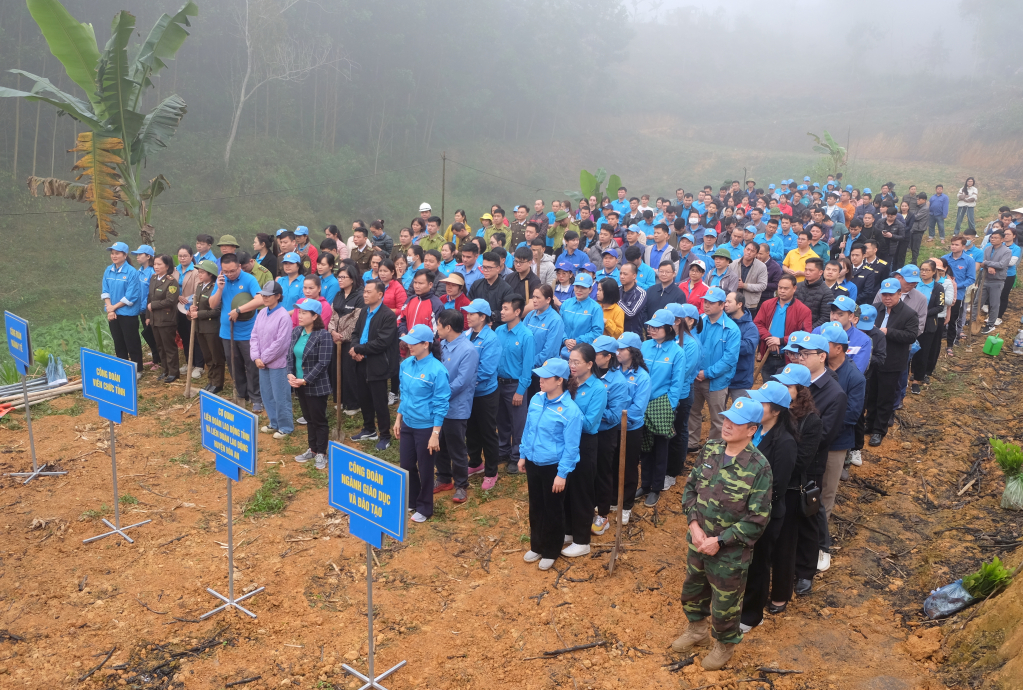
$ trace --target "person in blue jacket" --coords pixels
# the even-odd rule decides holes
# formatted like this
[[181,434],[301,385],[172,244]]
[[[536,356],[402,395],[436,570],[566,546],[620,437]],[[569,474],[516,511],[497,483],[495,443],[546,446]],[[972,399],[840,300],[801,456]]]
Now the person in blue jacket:
[[644,451],[641,457],[641,487],[636,497],[646,494],[645,506],[650,507],[656,505],[664,485],[668,459],[668,444],[673,432],[674,413],[681,395],[686,366],[684,353],[677,343],[674,328],[674,315],[665,308],[654,312],[647,322],[649,339],[640,346],[643,358],[649,369],[651,382],[650,400],[645,414]]
[[501,346],[501,356],[498,366],[498,407],[497,422],[499,463],[506,464],[508,474],[517,474],[518,448],[528,408],[528,400],[525,396],[531,380],[535,352],[532,331],[522,323],[521,316],[525,306],[524,297],[510,294],[502,303],[501,311],[502,325],[496,329],[495,334]]
[[607,404],[607,391],[597,374],[595,349],[590,344],[579,343],[568,358],[572,379],[570,386],[574,400],[583,417],[579,449],[580,457],[578,464],[568,478],[565,500],[566,527],[565,546],[561,552],[564,557],[575,557],[588,555],[595,498],[595,477],[597,468],[598,432]]
[[609,336],[603,335],[594,340],[593,347],[595,353],[596,375],[603,384],[607,394],[607,403],[603,412],[598,431],[594,492],[597,514],[592,517],[591,531],[595,535],[601,535],[608,529],[608,517],[611,505],[617,503],[617,495],[613,490],[612,476],[618,476],[619,445],[621,438],[621,411],[628,409],[630,402],[630,387],[618,367],[618,341]]
[[[628,524],[637,494],[639,483],[639,468],[645,420],[645,412],[649,402],[651,389],[650,376],[641,351],[642,341],[636,333],[626,332],[617,341],[618,346],[617,357],[621,373],[628,387],[627,424],[625,439],[625,479],[622,489],[623,507],[620,519],[623,525]],[[619,472],[617,466],[612,474],[612,495],[616,501],[619,494]]]
[[[152,246],[144,244],[131,252],[139,262],[138,272],[142,291],[142,299],[148,303],[149,287],[150,281],[154,274],[152,263],[155,256],[155,251]],[[151,325],[144,325],[141,335],[150,349],[154,368],[160,366],[160,358],[156,342]],[[143,305],[143,312],[146,306]]]
[[846,332],[848,345],[846,355],[865,376],[871,360],[873,348],[871,338],[853,325],[853,318],[857,305],[851,297],[844,295],[839,295],[831,305],[831,321],[813,329],[812,333],[819,334],[826,328],[835,323],[840,324]]
[[752,319],[750,312],[746,309],[744,292],[740,290],[727,295],[725,306],[725,311],[728,316],[739,328],[741,337],[738,357],[735,371],[728,385],[728,392],[732,402],[741,397],[748,397],[747,392],[753,386],[754,378],[756,352],[759,344],[759,332]]
[[704,295],[704,313],[699,337],[702,348],[700,368],[694,386],[694,399],[689,418],[689,433],[696,446],[700,444],[702,433],[703,409],[705,404],[709,407],[710,425],[709,440],[721,439],[722,412],[726,409],[727,390],[736,370],[740,350],[741,332],[739,327],[723,312],[727,295],[719,288],[712,288]]
[[284,274],[276,280],[282,286],[283,296],[281,303],[288,312],[293,311],[296,302],[303,297],[304,278],[301,271],[302,261],[300,255],[294,252],[287,252],[281,259],[281,269]]
[[479,355],[475,391],[466,431],[469,476],[482,472],[486,472],[481,488],[485,491],[492,489],[497,482],[498,462],[497,412],[499,396],[497,374],[497,368],[502,356],[502,347],[495,334],[488,324],[491,318],[491,307],[485,299],[476,299],[461,309],[467,316],[469,327],[463,334],[475,347]]
[[963,302],[967,288],[976,282],[976,262],[972,254],[966,250],[967,240],[962,236],[954,236],[950,242],[951,252],[941,257],[955,281],[956,287],[956,301],[952,308],[946,325],[947,329],[947,353],[950,357],[953,353],[952,349],[961,331],[965,315]]
[[564,492],[568,477],[579,461],[579,442],[583,426],[583,416],[568,391],[571,373],[568,361],[552,358],[533,371],[540,379],[541,392],[531,398],[520,449],[519,470],[526,473],[529,502],[530,546],[524,557],[526,563],[538,562],[539,570],[549,570],[561,553],[565,533]]
[[[564,324],[559,312],[554,305],[554,292],[550,285],[542,284],[533,291],[532,302],[533,309],[527,314],[523,322],[532,333],[534,345],[534,358],[532,369],[540,366],[548,359],[560,356],[560,351],[564,337]],[[527,392],[527,401],[539,391],[539,378],[534,374]]]
[[453,503],[463,503],[467,500],[468,482],[468,460],[465,438],[476,385],[479,354],[471,342],[462,336],[464,322],[462,314],[455,310],[443,310],[437,315],[438,328],[437,333],[440,339],[441,361],[448,371],[451,394],[448,413],[441,430],[439,452],[436,462],[436,477],[434,494],[454,489]]
[[679,476],[683,473],[689,443],[688,419],[693,400],[692,385],[699,369],[702,348],[695,330],[700,324],[700,313],[693,304],[672,304],[666,307],[675,317],[674,327],[679,345],[683,352],[686,367],[683,379],[683,384],[675,414],[674,429],[675,433],[669,441],[668,455],[664,491],[675,485]]
[[117,357],[135,362],[139,376],[143,370],[143,359],[139,323],[139,315],[146,305],[146,298],[142,295],[140,274],[128,261],[129,246],[123,242],[116,242],[109,248],[111,263],[104,271],[100,297],[103,302],[110,332],[113,340]]
[[574,296],[563,302],[560,311],[564,324],[565,339],[561,351],[561,356],[567,360],[571,351],[580,343],[592,343],[595,338],[603,333],[604,328],[603,309],[590,295],[593,284],[593,280],[591,276],[581,272],[574,280]]
[[401,396],[392,435],[400,440],[400,466],[409,472],[408,508],[415,511],[410,519],[421,524],[433,515],[434,473],[434,453],[440,450],[440,433],[449,409],[451,392],[448,371],[440,361],[430,354],[434,336],[432,330],[424,324],[418,324],[400,339],[409,346],[410,354],[400,365]]

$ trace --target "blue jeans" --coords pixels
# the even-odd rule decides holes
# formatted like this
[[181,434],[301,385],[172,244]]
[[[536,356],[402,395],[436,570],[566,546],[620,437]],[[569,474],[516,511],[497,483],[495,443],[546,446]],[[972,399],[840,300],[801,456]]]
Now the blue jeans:
[[944,225],[945,219],[940,217],[930,216],[928,217],[927,231],[930,239],[934,239],[935,235],[935,226],[937,226],[941,239],[945,240],[945,230]]
[[271,369],[265,368],[258,370],[259,380],[262,400],[269,422],[268,426],[284,434],[290,434],[294,429],[293,411],[291,398],[292,389],[288,382],[286,368]]
[[959,234],[960,229],[964,216],[967,219],[968,229],[976,229],[974,218],[975,207],[959,206],[961,207],[957,207],[957,216],[954,234]]

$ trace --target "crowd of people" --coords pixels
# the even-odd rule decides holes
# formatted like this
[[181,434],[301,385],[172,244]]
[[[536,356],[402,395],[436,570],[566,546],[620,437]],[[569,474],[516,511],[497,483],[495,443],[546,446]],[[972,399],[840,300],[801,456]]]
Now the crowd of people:
[[[785,180],[762,189],[751,179],[654,200],[618,189],[615,198],[516,205],[510,217],[496,204],[473,225],[461,209],[447,227],[428,204],[392,239],[381,221],[353,222],[347,238],[332,224],[316,244],[306,227],[256,235],[250,253],[232,236],[200,235],[174,257],[116,242],[101,290],[117,353],[145,370],[140,340],[145,339],[162,382],[206,375],[210,392],[221,392],[228,369],[236,394],[267,420],[260,430],[279,439],[306,425],[309,448],[294,460],[326,468],[330,396],[363,424],[350,440],[384,451],[397,438],[401,465],[410,473],[409,509],[413,522],[427,521],[446,492],[456,504],[468,500],[470,475],[481,474],[480,491],[491,491],[504,474],[525,473],[529,498],[530,546],[524,560],[547,571],[558,558],[588,555],[592,536],[605,533],[624,493],[619,520],[626,525],[637,500],[652,508],[681,478],[690,545],[682,600],[690,625],[673,646],[680,653],[716,638],[705,668],[723,667],[744,633],[813,589],[813,578],[831,565],[829,521],[840,481],[864,461],[862,448],[881,445],[907,392],[922,394],[944,348],[949,357],[962,332],[967,292],[983,274],[982,303],[989,331],[1001,324],[1020,252],[1014,216],[1006,207],[979,238],[973,212],[979,194],[972,177],[957,191],[959,213],[947,247],[920,262],[923,242],[943,244],[950,201],[939,184],[931,196],[911,186],[900,199],[892,182],[873,193],[829,176],[823,184]],[[195,329],[191,371],[180,365],[177,340],[188,350]],[[624,484],[619,488],[619,454],[624,457]],[[293,416],[292,396],[298,399],[302,417]]]

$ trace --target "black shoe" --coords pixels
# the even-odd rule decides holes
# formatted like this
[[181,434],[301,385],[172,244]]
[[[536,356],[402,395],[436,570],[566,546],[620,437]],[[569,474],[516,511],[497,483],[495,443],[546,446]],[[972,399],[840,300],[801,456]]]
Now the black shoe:
[[222,386],[214,386],[209,389],[209,392],[214,393],[212,394],[217,394],[223,391],[224,387]]
[[811,593],[812,589],[812,579],[797,579],[794,590],[795,593],[799,595],[805,595]]
[[645,507],[652,507],[656,505],[659,499],[659,492],[651,491],[647,496],[645,502]]
[[911,390],[912,394],[916,394],[917,395],[921,394],[921,389],[919,384],[917,383],[913,383],[911,387]]
[[847,468],[843,468],[840,477],[840,481],[848,481],[850,480],[850,476],[849,472]]
[[772,603],[769,602],[766,608],[767,612],[776,615],[782,613],[786,610],[787,606],[787,601],[780,606],[776,606]]
[[519,472],[517,463],[509,460],[508,459],[506,467],[507,474],[511,475],[518,474]]
[[875,447],[881,445],[883,439],[882,435],[878,433],[873,433],[870,438],[869,443],[870,446]]
[[648,492],[647,490],[642,488],[638,488],[637,490],[634,498],[637,499],[643,498]]
[[985,329],[981,331],[981,334],[985,335],[990,334],[994,332],[996,327],[993,325],[986,327]]
[[168,384],[172,383],[176,381],[178,377],[176,376],[170,375],[161,380],[163,381],[163,382]]
[[930,380],[930,376],[929,375],[925,375],[923,378],[922,383],[925,384],[929,384]]

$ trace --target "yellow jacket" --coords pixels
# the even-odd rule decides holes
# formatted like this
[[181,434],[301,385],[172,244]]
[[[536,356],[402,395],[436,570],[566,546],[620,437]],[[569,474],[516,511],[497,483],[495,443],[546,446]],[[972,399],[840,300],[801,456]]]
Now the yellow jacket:
[[617,339],[624,333],[624,312],[618,304],[612,305],[602,305],[604,318],[604,335]]

